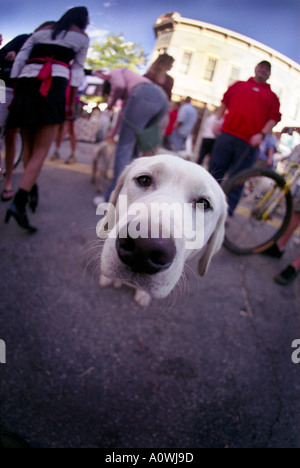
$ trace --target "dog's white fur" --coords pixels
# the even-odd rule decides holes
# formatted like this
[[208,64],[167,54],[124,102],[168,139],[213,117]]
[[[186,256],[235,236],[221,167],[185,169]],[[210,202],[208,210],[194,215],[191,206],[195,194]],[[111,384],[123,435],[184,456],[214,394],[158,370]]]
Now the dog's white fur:
[[[127,195],[128,205],[139,202],[149,205],[154,202],[171,204],[175,203],[186,204],[184,203],[196,204],[198,200],[204,198],[210,201],[211,207],[204,215],[204,246],[200,251],[186,250],[186,239],[175,239],[176,253],[174,260],[168,269],[151,275],[147,274],[135,273],[126,265],[120,261],[116,248],[116,241],[115,237],[108,235],[105,241],[102,252],[100,285],[104,287],[112,284],[119,288],[123,282],[137,289],[135,300],[140,306],[145,307],[149,305],[151,297],[158,298],[166,297],[174,288],[181,277],[186,260],[198,253],[200,257],[199,262],[199,273],[202,277],[206,272],[213,255],[219,250],[223,242],[225,222],[227,214],[227,206],[224,193],[213,177],[204,169],[198,165],[170,155],[160,155],[147,158],[140,158],[127,167],[119,179],[117,186],[110,199],[110,203],[118,209],[119,195]],[[137,179],[142,176],[147,176],[151,177],[152,182],[150,187],[142,187],[137,183]],[[100,232],[105,231],[109,214],[109,211],[101,222]],[[116,219],[117,233],[122,223],[120,219]],[[191,212],[191,224],[193,217]]]

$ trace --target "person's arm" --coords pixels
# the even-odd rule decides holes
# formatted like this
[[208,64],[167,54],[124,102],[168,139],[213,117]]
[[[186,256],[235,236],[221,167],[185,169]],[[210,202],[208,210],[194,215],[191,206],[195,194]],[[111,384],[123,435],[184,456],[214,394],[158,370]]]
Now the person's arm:
[[84,38],[81,46],[77,52],[73,62],[71,66],[70,73],[70,90],[68,102],[66,102],[66,115],[68,119],[74,118],[75,114],[76,96],[77,98],[78,89],[85,75],[84,70],[84,65],[89,45],[89,39],[87,35],[83,34]]
[[126,95],[127,87],[127,83],[124,74],[124,69],[116,69],[111,71],[111,75],[109,81],[111,86],[111,90],[110,95],[108,102],[108,110],[111,110],[117,102],[119,100],[123,100],[123,107],[119,112],[115,126],[111,128],[108,134],[106,139],[110,139],[114,138],[117,134],[121,125],[124,106],[125,102],[124,103],[124,98]]
[[174,129],[180,128],[181,125],[182,127],[185,117],[185,105],[182,105],[179,110],[178,112],[177,119],[174,126]]
[[259,133],[252,136],[249,142],[253,147],[259,147],[262,142],[267,135],[271,134],[272,131],[276,124],[280,122],[281,118],[280,107],[280,102],[278,98],[275,93],[272,93],[271,102],[271,107],[268,115],[268,119],[266,123]]
[[109,80],[111,87],[110,96],[108,102],[108,109],[111,110],[117,102],[119,99],[123,101],[126,94],[126,82],[123,69],[116,69],[111,72],[111,76]]
[[120,110],[118,114],[118,115],[115,126],[110,129],[105,139],[105,140],[114,139],[115,135],[116,136],[121,125],[122,117],[122,110]]
[[226,111],[227,109],[227,105],[223,102],[222,102],[220,107],[219,108],[216,112],[216,120],[218,121],[223,119]]
[[75,87],[71,86],[70,89],[69,98],[67,103],[66,101],[66,116],[69,120],[70,119],[74,118],[75,114],[75,110],[77,91],[78,93],[78,87]]
[[70,68],[71,72],[70,73],[70,86],[75,88],[79,87],[85,75],[84,70],[84,65],[86,58],[89,45],[89,38],[86,34],[82,33],[83,36],[79,50],[77,51],[73,62]]
[[259,147],[263,141],[266,136],[270,134],[277,123],[278,122],[272,119],[268,121],[260,132],[252,136],[249,142],[251,146],[255,147]]
[[31,51],[35,43],[35,34],[32,34],[25,42],[15,58],[11,72],[11,78],[17,78],[26,64],[26,61],[29,57]]
[[[10,54],[14,53],[15,55],[16,56],[26,41],[30,36],[29,34],[24,34],[16,37],[0,49],[0,60],[11,60],[12,55]],[[12,61],[14,60],[14,57]]]

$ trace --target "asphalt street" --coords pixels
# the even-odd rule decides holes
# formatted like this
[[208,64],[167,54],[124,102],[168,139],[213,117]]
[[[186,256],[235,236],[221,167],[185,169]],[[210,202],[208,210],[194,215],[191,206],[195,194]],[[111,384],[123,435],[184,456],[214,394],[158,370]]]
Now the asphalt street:
[[[292,342],[300,337],[300,276],[291,286],[281,287],[272,280],[300,251],[292,241],[284,258],[279,261],[262,256],[236,257],[224,249],[214,258],[207,276],[203,278],[197,277],[197,259],[191,261],[186,270],[186,278],[168,299],[153,301],[148,309],[141,309],[133,301],[133,291],[126,287],[117,291],[111,288],[101,289],[98,284],[100,245],[95,229],[98,219],[92,201],[96,189],[90,184],[90,166],[94,145],[79,144],[79,164],[68,166],[60,162],[46,162],[39,180],[40,204],[36,214],[29,214],[30,221],[40,229],[33,235],[25,234],[12,219],[7,226],[3,222],[8,205],[0,202],[0,256],[1,260],[0,337],[6,348],[6,363],[0,364],[0,393],[1,437],[3,446],[26,446],[34,448],[239,448],[266,447],[300,448],[300,365],[292,362]],[[14,175],[14,186],[19,183],[21,172],[19,168]],[[68,142],[64,142],[64,158],[68,155]]]

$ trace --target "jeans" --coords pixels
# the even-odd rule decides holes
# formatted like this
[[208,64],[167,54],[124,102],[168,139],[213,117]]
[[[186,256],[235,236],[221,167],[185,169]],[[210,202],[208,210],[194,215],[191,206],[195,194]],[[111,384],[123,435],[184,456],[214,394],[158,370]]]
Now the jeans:
[[184,147],[186,140],[187,137],[180,134],[178,130],[176,129],[175,129],[172,134],[171,137],[171,146],[173,151],[181,151],[185,148]]
[[[162,117],[163,112],[167,112],[168,106],[168,98],[164,91],[158,86],[152,83],[143,83],[136,86],[131,93],[124,110],[123,116],[140,130],[157,123]],[[116,150],[114,173],[114,178],[105,196],[105,200],[109,201],[110,196],[116,186],[118,179],[126,167],[134,158],[138,157],[138,151],[136,141],[136,136],[134,130],[122,121],[120,129],[119,139]]]
[[[224,133],[222,133],[217,139],[214,145],[210,163],[209,171],[214,178],[221,184],[227,172],[230,177],[241,171],[249,168],[253,166],[258,155],[258,150],[240,138]],[[239,202],[243,188],[242,186],[231,193],[228,201],[229,207],[229,214],[233,214],[234,211]]]

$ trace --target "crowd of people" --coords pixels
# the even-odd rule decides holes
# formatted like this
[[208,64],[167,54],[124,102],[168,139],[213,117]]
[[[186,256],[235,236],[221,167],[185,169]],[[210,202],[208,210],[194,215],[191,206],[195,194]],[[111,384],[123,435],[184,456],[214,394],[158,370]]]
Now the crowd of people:
[[[66,131],[70,133],[71,153],[67,162],[74,162],[76,146],[74,127],[78,89],[85,73],[84,66],[90,41],[85,31],[89,23],[88,10],[84,7],[70,8],[58,21],[50,21],[39,26],[32,34],[19,36],[0,49],[0,85],[4,82],[5,100],[0,105],[0,128],[5,125],[6,171],[5,185],[1,197],[2,201],[12,201],[4,219],[8,223],[13,217],[19,226],[31,233],[37,230],[30,222],[27,215],[27,206],[34,212],[38,205],[39,196],[37,180],[51,144],[56,137],[56,151],[54,157],[59,157],[59,148]],[[123,106],[114,124],[104,136],[108,141],[118,136],[115,155],[114,177],[103,200],[108,201],[124,168],[135,158],[142,154],[153,154],[156,147],[162,142],[167,149],[176,152],[183,151],[200,116],[189,96],[178,102],[171,102],[174,79],[169,74],[174,62],[174,58],[165,53],[160,55],[143,76],[126,68],[93,70],[89,72],[104,80],[103,93],[107,98],[108,111],[113,109],[120,100]],[[226,173],[232,175],[259,162],[271,167],[276,146],[272,130],[281,120],[279,99],[267,83],[271,75],[271,63],[263,61],[256,66],[253,77],[246,81],[238,81],[229,87],[222,100],[221,106],[206,119],[202,127],[202,142],[198,163],[202,165],[206,156],[210,157],[208,170],[221,183]],[[13,193],[12,180],[13,163],[17,134],[20,130],[22,135],[24,172],[17,192]],[[288,235],[268,253],[282,255],[282,249],[300,222],[299,199],[295,204],[295,214]],[[288,282],[295,278],[300,268],[300,258],[281,275]],[[229,197],[229,216],[233,215],[241,194],[241,189]]]

